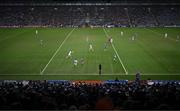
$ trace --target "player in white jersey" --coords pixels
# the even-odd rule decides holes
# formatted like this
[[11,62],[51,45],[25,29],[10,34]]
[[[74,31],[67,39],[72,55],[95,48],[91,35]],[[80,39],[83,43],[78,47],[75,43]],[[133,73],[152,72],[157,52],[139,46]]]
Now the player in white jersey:
[[75,58],[73,62],[74,66],[77,66],[78,64],[78,60],[76,59]]
[[132,41],[136,40],[135,39],[135,36],[132,36]]
[[110,38],[109,36],[108,41],[111,45],[113,41],[113,38],[111,37]]
[[71,58],[72,56],[73,51],[71,49],[66,57],[67,58]]
[[167,38],[168,34],[167,36],[167,33],[165,33],[164,38]]
[[123,31],[121,31],[121,36],[123,36]]
[[35,33],[35,37],[39,39],[38,36],[38,30],[36,30]]
[[89,43],[89,51],[92,51],[93,53],[94,50],[91,43],[90,45]]
[[114,53],[113,61],[116,61],[117,59],[116,53],[115,55]]
[[113,42],[113,38],[111,38],[110,41],[111,45]]
[[36,36],[38,34],[38,30],[36,30]]

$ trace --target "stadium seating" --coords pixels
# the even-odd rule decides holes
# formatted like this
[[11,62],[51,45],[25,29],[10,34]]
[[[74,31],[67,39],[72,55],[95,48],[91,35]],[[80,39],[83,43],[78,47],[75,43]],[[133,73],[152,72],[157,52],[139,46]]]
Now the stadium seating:
[[5,109],[47,109],[74,110],[79,109],[83,110],[94,109],[159,109],[180,109],[180,81],[155,81],[150,80],[137,85],[137,81],[118,80],[111,80],[107,81],[104,81],[100,84],[90,84],[83,82],[75,83],[71,81],[1,81],[0,84],[0,102],[1,100],[0,109]]
[[12,5],[14,6],[4,6],[0,7],[0,26],[53,26],[60,27],[65,26],[63,27],[83,26],[87,24],[89,25],[98,26],[106,26],[110,25],[116,27],[121,27],[138,26],[142,27],[149,26],[151,27],[156,26],[170,26],[174,25],[179,26],[180,24],[180,8],[176,6],[162,6],[158,7],[154,6],[135,6],[131,7],[125,6],[84,6],[85,5],[79,6],[30,6],[16,6]]

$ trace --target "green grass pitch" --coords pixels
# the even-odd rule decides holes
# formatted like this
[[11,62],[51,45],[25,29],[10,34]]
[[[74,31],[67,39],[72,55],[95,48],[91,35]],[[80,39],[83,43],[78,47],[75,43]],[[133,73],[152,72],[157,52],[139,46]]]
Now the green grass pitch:
[[[0,79],[29,79],[27,80],[34,79],[57,79],[80,80],[96,80],[115,79],[116,77],[119,79],[135,79],[134,75],[138,72],[141,72],[143,79],[180,79],[180,38],[176,37],[180,35],[180,28],[0,28]],[[104,50],[105,43],[108,41],[109,36],[113,38],[113,44],[107,44],[107,48],[105,52]],[[98,65],[102,63],[102,74],[101,77],[98,73]],[[72,58],[66,58],[66,57],[70,49],[73,51]],[[76,58],[79,62],[77,67],[74,67],[73,62]],[[94,52],[89,51],[89,44],[93,44]],[[84,64],[80,64],[80,59],[84,57]],[[115,54],[117,56],[116,61],[112,60]],[[167,32],[168,36],[166,39],[163,35]],[[38,30],[38,34],[36,36],[36,30]],[[135,40],[131,40],[134,35]],[[123,31],[123,35],[121,35],[121,31]]]

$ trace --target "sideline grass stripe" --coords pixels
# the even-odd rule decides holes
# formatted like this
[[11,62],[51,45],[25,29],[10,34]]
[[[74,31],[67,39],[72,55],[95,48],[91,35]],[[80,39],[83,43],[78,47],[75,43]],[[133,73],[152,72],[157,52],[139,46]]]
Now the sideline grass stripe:
[[44,72],[53,59],[59,51],[60,50],[62,46],[69,37],[73,32],[75,29],[74,27],[71,31],[71,33],[70,31],[64,40],[60,45],[56,51],[46,65],[43,69],[40,74],[43,75]]
[[[54,76],[59,75],[59,76],[64,75],[64,76],[67,75],[79,75],[77,76],[82,75],[83,76],[87,75],[91,76],[89,75],[100,75],[95,73],[91,73],[85,74],[87,73],[81,74],[72,74],[66,73],[62,74],[50,73],[45,74],[48,76],[52,75],[56,75]],[[180,74],[176,73],[172,74],[164,73],[165,74],[161,73],[163,74],[159,73],[146,73],[144,74],[140,74],[143,75],[159,75],[163,76],[172,75],[170,76],[175,75],[180,76]],[[0,74],[0,76],[16,76],[14,75],[19,76],[26,76],[24,75],[31,76],[40,76],[36,74]],[[109,73],[106,73],[102,75],[118,75],[116,76],[120,75],[119,76],[123,74],[115,73],[116,74],[112,73],[114,74]],[[136,74],[130,73],[127,74],[130,75],[134,75]]]
[[[125,67],[122,61],[122,60],[117,52],[117,51],[113,43],[111,44],[116,54],[117,55],[120,62],[124,70],[126,75],[128,74],[128,72]],[[107,38],[109,37],[107,36],[109,36],[104,28],[103,29],[103,30]]]
[[[10,75],[6,75],[2,76],[1,74],[0,79],[1,80],[115,80],[117,78],[120,80],[135,80],[135,75],[24,75],[20,76],[14,75],[8,76]],[[156,80],[180,80],[180,75],[170,75],[172,76],[166,75],[141,75],[141,80],[149,80],[147,79]]]

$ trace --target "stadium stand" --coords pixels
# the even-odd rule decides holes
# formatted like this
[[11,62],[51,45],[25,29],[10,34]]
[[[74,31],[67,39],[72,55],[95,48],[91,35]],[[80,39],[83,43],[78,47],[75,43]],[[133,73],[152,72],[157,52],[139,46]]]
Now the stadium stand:
[[154,26],[158,25],[156,24],[157,22],[152,13],[151,12],[151,8],[145,7],[134,7],[129,9],[129,13],[131,20],[132,24],[135,26],[142,26],[140,27],[149,26]]
[[170,26],[174,25],[178,25],[180,24],[179,20],[180,18],[179,13],[180,15],[180,9],[177,7],[165,7],[167,8],[163,7],[158,7],[160,8],[155,7],[157,8],[152,9],[152,13],[154,13],[155,17],[156,17],[159,24],[159,25],[163,26],[168,25],[172,25]]
[[136,81],[118,80],[110,80],[106,81],[102,81],[100,84],[94,83],[79,82],[67,81],[0,81],[0,99],[1,103],[0,105],[0,109],[15,109],[17,110],[22,109],[26,109],[30,110],[34,109],[38,110],[39,109],[48,109],[71,110],[76,110],[103,109],[110,110],[115,109],[119,110],[120,109],[154,109],[158,110],[163,109],[180,109],[180,81],[155,81],[150,80],[142,82],[139,85]]
[[143,27],[148,26],[152,27],[157,26],[179,26],[180,24],[179,20],[180,18],[180,8],[176,6],[149,6],[151,5],[145,6],[124,6],[99,5],[86,6],[84,5],[75,5],[69,6],[65,5],[45,6],[41,5],[35,6],[30,5],[26,6],[15,6],[17,5],[10,6],[6,5],[0,7],[0,26],[51,26],[60,27],[65,26],[63,27],[84,26],[88,25],[97,26],[102,26],[125,27],[136,26]]

